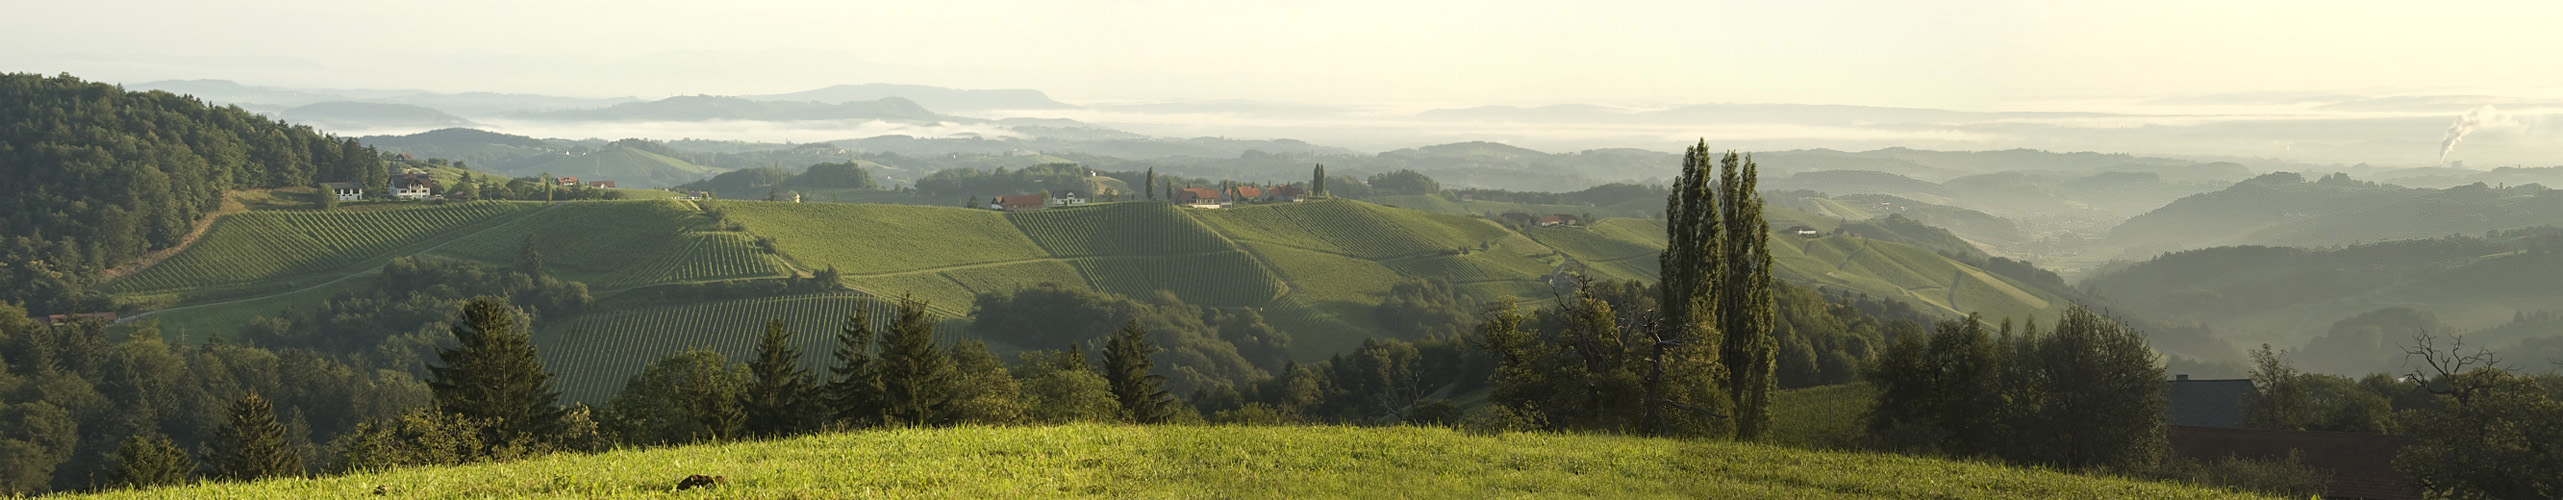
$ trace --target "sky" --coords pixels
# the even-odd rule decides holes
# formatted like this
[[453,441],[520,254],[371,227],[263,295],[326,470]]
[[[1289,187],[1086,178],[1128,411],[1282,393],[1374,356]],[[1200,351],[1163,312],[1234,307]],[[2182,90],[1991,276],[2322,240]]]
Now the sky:
[[1987,111],[2043,109],[2072,103],[2241,92],[2456,93],[2551,97],[2563,94],[2563,69],[2549,51],[2563,44],[2563,3],[2262,1],[1642,2],[1125,1],[921,2],[779,1],[390,1],[12,0],[0,25],[0,71],[60,73],[107,81],[212,78],[275,86],[497,91],[597,97],[777,93],[843,83],[890,82],[973,88],[1035,88],[1072,103],[1229,99],[1414,107],[1580,103],[1637,106],[1740,102],[1880,105]]

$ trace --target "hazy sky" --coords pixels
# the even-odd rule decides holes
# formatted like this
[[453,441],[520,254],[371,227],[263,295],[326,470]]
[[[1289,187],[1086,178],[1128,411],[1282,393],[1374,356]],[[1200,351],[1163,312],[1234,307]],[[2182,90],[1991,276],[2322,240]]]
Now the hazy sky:
[[2470,93],[2528,97],[2563,96],[2563,66],[2552,51],[2563,46],[2563,2],[2492,3],[2285,1],[1678,2],[1098,1],[965,2],[531,1],[394,1],[10,0],[0,21],[0,71],[65,72],[106,82],[210,78],[273,86],[498,91],[588,96],[773,93],[841,83],[890,82],[973,88],[1036,88],[1070,102],[1243,99],[1422,107],[1579,102],[1638,106],[1714,102],[1784,102],[2010,110],[2046,107],[2040,103],[2263,91],[2319,91],[2369,94]]

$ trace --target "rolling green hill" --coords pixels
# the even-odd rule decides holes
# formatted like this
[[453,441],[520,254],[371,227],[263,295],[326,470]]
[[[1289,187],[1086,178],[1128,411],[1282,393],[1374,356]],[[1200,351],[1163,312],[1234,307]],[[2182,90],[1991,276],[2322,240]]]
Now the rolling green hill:
[[[2563,235],[2563,230],[2545,227],[2480,235],[2397,241],[2315,249],[2253,246],[2221,247],[2172,253],[2085,280],[2083,286],[2140,314],[2171,321],[2205,324],[2238,342],[2296,345],[2325,332],[2334,322],[2376,309],[2406,307],[2433,314],[2441,321],[2460,330],[2484,329],[2507,323],[2520,311],[2563,310]],[[2397,332],[2397,341],[2409,332]]]
[[[512,268],[522,262],[529,236],[549,273],[588,285],[597,302],[582,315],[538,322],[540,342],[564,369],[561,380],[574,399],[600,399],[647,360],[692,347],[712,347],[734,357],[747,355],[745,343],[768,318],[788,318],[806,353],[829,353],[828,335],[852,308],[879,302],[849,294],[755,298],[688,292],[690,285],[807,276],[834,267],[844,286],[873,297],[913,296],[949,318],[968,318],[977,295],[1045,284],[1147,298],[1163,291],[1196,306],[1257,308],[1270,325],[1289,334],[1291,357],[1313,360],[1354,349],[1365,339],[1397,336],[1379,323],[1376,307],[1401,283],[1433,278],[1450,282],[1466,304],[1513,296],[1536,302],[1551,297],[1547,277],[1563,269],[1611,279],[1654,279],[1664,230],[1652,220],[1608,219],[1586,226],[1511,231],[1486,220],[1338,200],[1195,209],[1160,203],[1108,203],[1021,213],[929,206],[728,201],[489,202],[363,213],[252,212],[224,222],[202,243],[117,285],[129,300],[181,307],[154,314],[172,335],[228,334],[245,318],[315,304],[345,285],[398,255],[431,255]],[[2055,317],[2068,300],[1911,245],[1853,237],[1800,238],[1791,234],[1774,239],[1780,279],[1905,301],[1949,316],[1978,310],[1992,317]],[[269,243],[334,233],[408,235],[399,240],[344,247],[311,243],[272,253]],[[439,225],[398,222],[433,216],[458,219]],[[281,269],[233,276],[205,269]],[[301,256],[288,263],[249,266],[282,256]]]
[[[1805,451],[1755,444],[1584,435],[1512,434],[1477,436],[1440,428],[1081,426],[894,430],[822,435],[784,440],[614,451],[590,455],[558,455],[522,462],[408,469],[313,479],[289,479],[105,493],[82,498],[318,498],[371,496],[378,486],[390,498],[870,498],[878,497],[1253,498],[1358,497],[1440,498],[1679,497],[1738,498],[2264,498],[2181,485],[1885,454]],[[694,474],[723,476],[726,483],[709,489],[673,491],[677,481]]]

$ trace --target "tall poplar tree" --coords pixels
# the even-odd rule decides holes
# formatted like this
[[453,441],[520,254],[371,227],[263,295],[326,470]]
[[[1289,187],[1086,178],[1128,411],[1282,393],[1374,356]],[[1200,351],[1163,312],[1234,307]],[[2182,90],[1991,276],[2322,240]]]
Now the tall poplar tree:
[[[1722,358],[1725,333],[1721,326],[1721,277],[1725,275],[1724,222],[1712,180],[1712,155],[1703,141],[1685,150],[1682,167],[1668,194],[1666,210],[1668,245],[1660,256],[1660,312],[1649,350],[1649,363],[1644,380],[1646,403],[1640,423],[1660,434],[1723,434],[1733,401],[1726,389],[1729,376]],[[1676,422],[1693,422],[1693,429],[1676,429]]]
[[561,434],[566,410],[558,405],[559,396],[538,356],[529,331],[520,322],[520,313],[496,297],[478,296],[465,305],[451,330],[457,342],[457,347],[436,349],[443,366],[430,366],[431,378],[427,382],[439,410],[457,416],[495,422],[484,430],[484,442],[497,445],[514,440],[545,440]]
[[1762,214],[1763,202],[1756,191],[1758,171],[1752,159],[1730,151],[1722,158],[1717,209],[1725,216],[1723,271],[1720,275],[1718,320],[1724,339],[1722,357],[1729,371],[1728,389],[1736,409],[1736,430],[1739,438],[1756,441],[1767,435],[1771,419],[1771,394],[1776,391],[1776,363],[1777,343],[1772,333],[1775,314],[1770,282],[1769,230]]
[[298,476],[303,473],[302,458],[286,439],[284,427],[279,423],[269,402],[255,393],[239,398],[232,409],[229,426],[221,430],[221,448],[217,466],[220,477],[240,481],[252,481],[264,478]]
[[947,423],[952,419],[957,367],[954,361],[939,345],[935,319],[926,310],[926,304],[903,297],[896,317],[881,340],[878,368],[885,419],[891,423],[909,425],[937,425]]
[[791,334],[779,318],[770,320],[761,336],[757,356],[748,366],[754,378],[743,394],[741,405],[746,415],[746,433],[759,436],[783,436],[804,431],[811,427],[813,416],[819,416],[816,384],[810,372],[800,366],[801,351],[790,344]]
[[1155,175],[1154,168],[1150,167],[1147,172],[1143,186],[1143,192],[1152,200],[1156,199],[1155,185]]
[[1315,166],[1308,196],[1314,197],[1325,194],[1325,170],[1322,163]]
[[1153,363],[1148,357],[1161,349],[1146,340],[1147,331],[1139,326],[1135,318],[1111,335],[1107,342],[1105,357],[1105,376],[1115,397],[1119,401],[1125,417],[1136,423],[1160,423],[1172,416],[1174,400],[1163,387],[1164,376],[1151,374]]
[[837,365],[830,370],[834,378],[826,388],[832,419],[861,427],[882,424],[881,398],[882,386],[873,352],[876,335],[869,307],[859,307],[840,329],[837,335],[838,344],[834,354]]

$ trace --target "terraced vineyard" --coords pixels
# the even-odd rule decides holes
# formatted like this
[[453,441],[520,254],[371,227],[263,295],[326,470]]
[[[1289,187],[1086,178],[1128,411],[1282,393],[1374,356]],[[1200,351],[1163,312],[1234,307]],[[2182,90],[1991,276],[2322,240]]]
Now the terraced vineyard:
[[264,284],[269,288],[283,287],[297,278],[334,277],[361,271],[406,251],[415,252],[449,238],[485,228],[541,208],[537,203],[474,202],[396,210],[353,212],[340,211],[318,212],[257,211],[232,215],[219,220],[194,246],[160,263],[106,286],[106,292],[120,294],[175,294],[192,297],[219,296],[218,289]]
[[1285,287],[1276,276],[1249,255],[1239,250],[1212,254],[1133,258],[1091,258],[1076,261],[1077,266],[1103,290],[1138,297],[1145,297],[1159,290],[1169,290],[1193,304],[1220,306],[1265,306],[1280,295]]
[[1178,255],[1234,250],[1227,241],[1171,204],[1157,203],[1116,203],[1008,214],[1007,218],[1054,257],[1068,257],[1126,255]]
[[804,366],[820,367],[833,366],[834,334],[858,308],[871,308],[877,321],[884,325],[895,311],[895,302],[853,294],[824,294],[728,301],[676,307],[661,307],[591,313],[560,325],[545,327],[536,337],[544,363],[556,375],[558,386],[567,400],[601,404],[651,361],[688,349],[705,348],[717,351],[737,363],[750,358],[767,320],[784,319],[804,357]]
[[658,283],[780,276],[786,272],[780,262],[756,248],[745,235],[712,231],[712,222],[685,202],[669,200],[599,201],[562,203],[517,223],[495,228],[437,250],[440,255],[510,266],[522,260],[523,245],[530,234],[543,255],[546,269],[563,278],[609,289]]
[[833,265],[848,275],[863,275],[1039,258],[1049,255],[998,212],[947,207],[723,201],[705,204],[725,212],[730,219],[743,223],[752,234],[774,238],[779,249],[808,269]]

